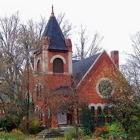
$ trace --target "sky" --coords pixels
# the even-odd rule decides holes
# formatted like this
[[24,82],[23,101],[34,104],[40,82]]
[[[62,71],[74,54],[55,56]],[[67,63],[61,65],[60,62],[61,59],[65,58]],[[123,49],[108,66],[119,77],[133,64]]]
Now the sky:
[[[48,20],[50,16],[51,12],[51,8],[53,4],[54,10],[54,12],[56,16],[56,18],[59,13],[65,13],[65,19],[69,20],[77,30],[80,29],[80,26],[86,27],[89,34],[91,36],[96,32],[100,34],[100,36],[103,36],[103,39],[100,45],[105,50],[109,53],[113,50],[118,50],[120,55],[120,63],[124,63],[126,57],[125,53],[131,53],[132,51],[132,47],[131,36],[135,34],[136,32],[140,31],[140,0],[3,0],[0,4],[0,16],[4,16],[6,13],[7,17],[13,13],[19,12],[20,18],[23,22],[27,21],[28,19],[32,19],[36,21],[39,21],[40,17],[40,15],[44,17]],[[75,33],[73,33],[72,38],[71,36],[72,41],[72,43],[75,37]],[[73,46],[74,48],[74,43]]]

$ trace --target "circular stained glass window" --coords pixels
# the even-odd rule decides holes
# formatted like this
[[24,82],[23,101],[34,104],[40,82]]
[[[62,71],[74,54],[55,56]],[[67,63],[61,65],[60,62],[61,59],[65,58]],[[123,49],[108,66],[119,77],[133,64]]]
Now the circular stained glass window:
[[111,81],[112,80],[110,80],[107,78],[102,78],[98,81],[97,85],[96,89],[97,87],[97,91],[100,96],[105,98],[108,97],[113,94],[113,85]]

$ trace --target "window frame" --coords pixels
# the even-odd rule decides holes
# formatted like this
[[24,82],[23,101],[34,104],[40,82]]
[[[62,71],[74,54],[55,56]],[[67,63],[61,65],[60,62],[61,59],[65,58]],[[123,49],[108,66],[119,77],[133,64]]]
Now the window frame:
[[64,72],[64,64],[62,59],[60,58],[55,58],[53,61],[53,73],[58,74],[63,74]]

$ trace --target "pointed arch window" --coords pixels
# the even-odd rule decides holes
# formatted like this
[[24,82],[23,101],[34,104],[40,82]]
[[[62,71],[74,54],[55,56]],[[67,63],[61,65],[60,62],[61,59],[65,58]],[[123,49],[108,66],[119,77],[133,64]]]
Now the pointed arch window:
[[42,89],[40,84],[39,84],[36,86],[37,90],[36,88],[37,94],[37,101],[41,100],[42,98]]
[[38,60],[37,65],[37,73],[39,74],[41,71],[41,64],[40,60]]
[[56,58],[55,60],[54,58],[53,65],[53,73],[63,73],[63,62],[60,58]]

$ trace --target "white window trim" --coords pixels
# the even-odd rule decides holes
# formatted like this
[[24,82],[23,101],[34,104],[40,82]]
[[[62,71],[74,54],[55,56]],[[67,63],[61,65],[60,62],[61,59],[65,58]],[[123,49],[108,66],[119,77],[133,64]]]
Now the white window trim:
[[66,64],[66,61],[64,57],[60,55],[56,55],[52,57],[50,61],[50,63],[53,63],[54,59],[58,58],[62,59],[63,63]]
[[[107,80],[111,82],[112,82],[109,78],[105,77],[100,79],[99,79],[96,85],[96,90],[98,95],[102,98],[107,98],[107,97],[102,95],[99,91],[99,87],[98,89],[99,83],[103,80]],[[114,92],[114,88],[111,93],[112,96]]]

